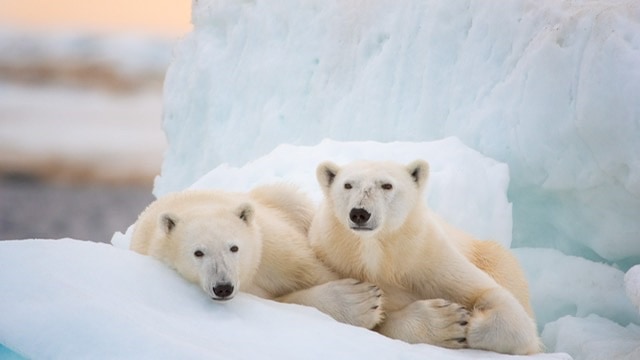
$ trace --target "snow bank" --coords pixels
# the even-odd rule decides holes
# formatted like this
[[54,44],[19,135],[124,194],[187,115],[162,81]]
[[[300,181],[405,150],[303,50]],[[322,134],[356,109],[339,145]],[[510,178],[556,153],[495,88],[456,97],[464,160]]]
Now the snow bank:
[[514,246],[554,247],[568,254],[614,263],[625,269],[640,262],[640,160],[640,101],[640,4],[633,0],[586,0],[569,2],[552,0],[500,1],[323,1],[269,1],[201,0],[193,3],[194,31],[180,43],[166,79],[164,127],[171,143],[155,188],[156,195],[185,188],[216,165],[226,163],[237,166],[268,152],[281,143],[315,144],[325,137],[338,140],[423,141],[454,135],[473,148],[510,166],[512,182],[508,193],[514,204]]
[[239,168],[224,164],[215,168],[192,185],[191,188],[216,188],[239,191],[247,191],[260,184],[281,181],[291,182],[298,185],[317,202],[321,200],[322,194],[316,179],[315,172],[317,165],[323,161],[330,160],[342,165],[356,159],[387,160],[408,163],[419,158],[427,160],[430,165],[430,174],[425,199],[435,211],[451,223],[464,229],[479,238],[496,240],[505,246],[510,247],[512,230],[511,205],[506,196],[509,179],[508,167],[469,148],[453,137],[439,141],[419,143],[396,142],[392,143],[364,142],[339,142],[326,140],[315,146],[280,145],[269,154],[259,158]]
[[[339,323],[312,308],[282,304],[242,294],[227,303],[214,302],[207,298],[197,286],[186,282],[176,273],[154,259],[108,245],[67,239],[61,240],[0,241],[0,343],[27,358],[96,358],[203,359],[207,358],[236,359],[325,359],[329,358],[382,359],[396,358],[411,359],[525,359],[480,351],[456,351],[425,345],[413,345],[389,339],[371,331]],[[531,359],[569,359],[565,354],[541,354]]]

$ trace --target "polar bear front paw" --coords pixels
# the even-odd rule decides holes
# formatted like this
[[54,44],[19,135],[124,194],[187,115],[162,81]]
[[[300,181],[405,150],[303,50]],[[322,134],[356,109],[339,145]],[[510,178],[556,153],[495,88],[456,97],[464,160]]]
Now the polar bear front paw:
[[468,323],[470,318],[470,312],[462,305],[442,299],[417,300],[401,310],[387,314],[387,318],[378,330],[384,335],[411,343],[425,343],[448,348],[457,349],[468,347],[466,335]]
[[543,349],[537,334],[537,330],[535,322],[527,313],[520,303],[506,290],[498,288],[485,292],[476,302],[468,325],[467,336],[469,347],[509,354],[522,355],[536,354]]
[[432,344],[444,347],[456,349],[469,347],[466,339],[467,328],[471,314],[465,307],[457,303],[442,299],[421,300],[426,308],[426,312],[428,324],[427,334],[433,340]]
[[345,323],[370,329],[372,329],[381,322],[383,318],[382,299],[382,291],[374,284],[353,279],[342,279],[329,282],[320,286],[321,293],[317,294],[322,304],[320,306],[324,312],[329,314],[339,321]]

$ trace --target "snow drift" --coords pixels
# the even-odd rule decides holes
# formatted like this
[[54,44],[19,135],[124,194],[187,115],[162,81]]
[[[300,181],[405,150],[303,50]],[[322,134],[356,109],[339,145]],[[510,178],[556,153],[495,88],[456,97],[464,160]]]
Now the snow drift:
[[[54,241],[38,240],[0,242],[0,335],[0,342],[16,352],[32,359],[84,359],[88,358],[179,359],[319,359],[336,358],[371,359],[393,358],[418,359],[432,358],[445,359],[526,359],[479,351],[456,351],[425,345],[413,345],[389,339],[371,331],[338,323],[315,309],[266,301],[243,293],[227,303],[216,303],[206,297],[198,286],[187,283],[176,273],[157,261],[130,251],[102,244],[66,239]],[[569,359],[563,354],[542,354],[532,359]],[[23,262],[37,256],[39,261]]]

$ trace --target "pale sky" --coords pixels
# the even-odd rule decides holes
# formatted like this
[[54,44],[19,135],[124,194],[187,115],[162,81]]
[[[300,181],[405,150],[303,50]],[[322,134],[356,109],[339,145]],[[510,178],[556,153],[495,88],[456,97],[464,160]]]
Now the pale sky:
[[53,31],[60,30],[73,30],[107,32],[140,32],[171,36],[177,36],[187,33],[191,28],[190,20],[191,0],[0,0],[0,27],[9,26],[17,26],[24,29],[31,30]]

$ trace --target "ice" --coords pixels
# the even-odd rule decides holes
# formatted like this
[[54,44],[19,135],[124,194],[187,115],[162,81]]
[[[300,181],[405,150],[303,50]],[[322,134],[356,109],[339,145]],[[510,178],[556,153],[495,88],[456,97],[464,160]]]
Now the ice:
[[[584,317],[593,314],[610,319],[624,325],[631,323],[640,324],[640,315],[625,294],[624,276],[623,272],[605,264],[593,262],[583,258],[565,255],[557,250],[549,249],[518,248],[513,250],[524,268],[529,282],[532,303],[540,330],[546,324],[565,316]],[[637,344],[640,346],[640,337]]]
[[509,196],[514,205],[513,243],[517,246],[557,248],[567,254],[613,263],[625,270],[640,262],[640,140],[640,11],[640,4],[633,0],[576,1],[534,0],[505,3],[501,1],[397,1],[387,0],[334,2],[285,0],[275,3],[266,1],[204,0],[193,2],[194,31],[179,44],[166,79],[164,125],[171,143],[154,190],[156,196],[184,188],[221,162],[236,166],[269,152],[281,143],[313,145],[327,137],[335,140],[422,141],[454,136],[481,153],[508,164],[511,172]]
[[593,360],[609,359],[622,360],[635,360],[640,358],[640,327],[634,324],[630,324],[625,327],[609,320],[595,315],[590,315],[585,318],[564,317],[555,322],[548,324],[542,335],[543,339],[557,350],[571,353],[576,359]]
[[631,301],[638,309],[640,312],[640,265],[636,265],[627,271],[624,277],[625,289],[627,295]]
[[[69,359],[94,358],[203,359],[207,358],[236,359],[321,359],[334,358],[377,359],[401,358],[406,359],[525,359],[480,351],[454,351],[427,345],[413,345],[390,339],[368,330],[341,324],[312,308],[278,303],[243,294],[226,303],[214,302],[205,296],[199,287],[184,280],[175,272],[156,260],[133,252],[104,244],[65,239],[61,240],[0,241],[0,343],[26,358],[46,358]],[[531,359],[570,359],[566,354],[540,354]],[[39,261],[24,261],[35,258]]]

